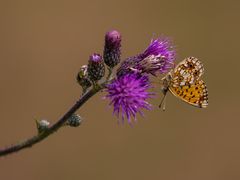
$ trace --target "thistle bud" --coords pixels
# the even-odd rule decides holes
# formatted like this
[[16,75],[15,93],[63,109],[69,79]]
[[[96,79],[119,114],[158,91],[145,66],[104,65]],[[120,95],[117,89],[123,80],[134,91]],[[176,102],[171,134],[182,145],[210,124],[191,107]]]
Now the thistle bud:
[[120,57],[121,53],[120,49],[121,45],[121,36],[119,32],[115,30],[114,30],[106,33],[105,38],[105,42],[104,53],[104,60],[105,64],[111,68],[112,68],[117,65],[120,61]]
[[88,75],[91,81],[92,80],[94,82],[99,80],[104,76],[105,72],[105,68],[101,55],[94,53],[94,54],[90,56],[88,66],[88,70],[87,68]]
[[78,127],[80,124],[81,126],[82,120],[81,116],[77,114],[74,114],[68,119],[67,124],[68,125],[72,127]]
[[47,130],[48,130],[50,123],[46,120],[40,120],[38,121],[39,120],[36,121],[38,132],[39,133],[41,133]]
[[91,81],[89,80],[87,71],[88,67],[87,65],[83,65],[80,69],[76,77],[77,81],[82,88],[84,89],[82,90],[85,90],[91,86]]

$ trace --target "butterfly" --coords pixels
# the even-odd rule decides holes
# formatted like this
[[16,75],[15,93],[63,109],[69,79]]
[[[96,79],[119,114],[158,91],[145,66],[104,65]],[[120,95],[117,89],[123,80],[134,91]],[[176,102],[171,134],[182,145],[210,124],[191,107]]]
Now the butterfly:
[[[162,91],[164,95],[164,96],[159,106],[160,108],[163,103],[167,93],[169,91],[175,96],[180,99],[187,103],[196,107],[202,108],[206,108],[208,105],[208,93],[207,88],[203,80],[200,79],[204,72],[203,64],[196,58],[194,57],[188,57],[181,62],[162,79],[163,80],[163,84]],[[165,110],[165,102],[164,105],[163,110]]]

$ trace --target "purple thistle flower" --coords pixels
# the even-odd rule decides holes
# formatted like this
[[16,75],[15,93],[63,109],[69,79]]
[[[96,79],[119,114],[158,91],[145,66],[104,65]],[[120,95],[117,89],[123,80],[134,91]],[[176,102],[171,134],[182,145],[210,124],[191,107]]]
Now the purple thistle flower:
[[120,57],[121,53],[120,49],[121,45],[121,36],[119,32],[115,30],[114,30],[107,32],[105,36],[105,44],[104,51],[103,55],[105,64],[111,68],[112,68],[117,65],[120,61]]
[[[162,73],[167,73],[170,69],[174,67],[174,62],[176,53],[173,46],[171,41],[167,38],[166,37],[162,37],[160,38],[154,40],[152,40],[148,48],[143,53],[139,55],[143,60],[146,58],[150,60],[149,64],[154,65],[152,70],[150,67],[149,70],[151,74],[153,69],[154,72],[152,73],[156,72],[156,68],[157,66],[159,67],[159,71],[162,75]],[[154,58],[155,55],[155,60]]]
[[163,56],[159,56],[151,55],[149,56],[138,62],[138,63],[135,68],[136,69],[142,73],[149,73],[155,76],[157,72],[162,73],[167,73],[169,69],[173,68],[174,64],[171,62],[169,62],[167,58]]
[[140,55],[143,59],[151,55],[158,56],[163,56],[169,59],[170,60],[174,60],[175,56],[175,50],[174,52],[173,47],[171,41],[170,42],[169,38],[163,37],[159,37],[161,38],[153,39],[147,49],[141,54]]
[[175,51],[170,40],[167,38],[161,37],[163,38],[153,39],[150,44],[144,52],[136,56],[131,57],[127,59],[123,62],[121,66],[118,70],[117,75],[120,76],[130,71],[135,71],[141,73],[149,73],[154,75],[157,73],[164,74],[162,73],[167,73],[170,69],[174,67],[175,53]]
[[110,105],[113,105],[114,108],[113,113],[119,117],[120,114],[122,118],[123,122],[126,117],[128,122],[130,125],[132,122],[131,118],[133,117],[136,122],[136,114],[139,113],[143,116],[142,109],[146,109],[149,110],[151,109],[151,105],[146,101],[147,99],[152,97],[153,93],[147,91],[152,87],[151,86],[149,80],[147,76],[143,76],[139,74],[135,74],[131,73],[133,74],[127,74],[120,77],[118,77],[110,83],[112,84],[107,85],[107,90],[105,90],[109,93],[105,97],[111,100]]
[[130,57],[123,61],[121,65],[117,70],[117,76],[119,77],[124,75],[130,73],[134,72],[141,73],[141,70],[140,70],[136,68],[141,60],[142,59],[138,56],[132,56],[134,57]]

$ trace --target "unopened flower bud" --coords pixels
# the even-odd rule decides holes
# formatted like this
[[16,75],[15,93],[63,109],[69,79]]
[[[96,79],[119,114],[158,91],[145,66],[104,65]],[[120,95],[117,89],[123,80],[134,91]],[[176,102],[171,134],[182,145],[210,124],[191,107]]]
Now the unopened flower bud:
[[39,120],[36,121],[38,132],[40,133],[45,131],[48,130],[50,123],[46,120],[41,120],[37,121]]
[[80,124],[81,126],[82,120],[81,116],[77,114],[74,114],[68,119],[67,124],[68,125],[72,127],[78,127]]
[[82,88],[84,89],[82,90],[85,90],[91,86],[91,81],[89,80],[87,71],[88,67],[87,65],[83,65],[80,69],[76,77],[77,81]]
[[94,53],[94,54],[90,56],[88,66],[88,70],[87,68],[88,75],[90,79],[90,80],[94,81],[94,82],[99,80],[104,76],[105,72],[105,68],[101,55]]
[[106,33],[105,38],[104,56],[104,60],[105,64],[111,68],[112,68],[117,65],[120,61],[120,57],[121,53],[120,49],[121,45],[121,36],[119,32],[115,30],[114,30]]

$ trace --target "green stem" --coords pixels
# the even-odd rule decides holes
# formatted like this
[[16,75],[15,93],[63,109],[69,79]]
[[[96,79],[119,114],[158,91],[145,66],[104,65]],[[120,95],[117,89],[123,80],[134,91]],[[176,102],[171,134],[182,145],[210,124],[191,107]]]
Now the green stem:
[[108,70],[109,72],[106,79],[108,82],[110,80],[112,73],[112,68],[108,67]]

